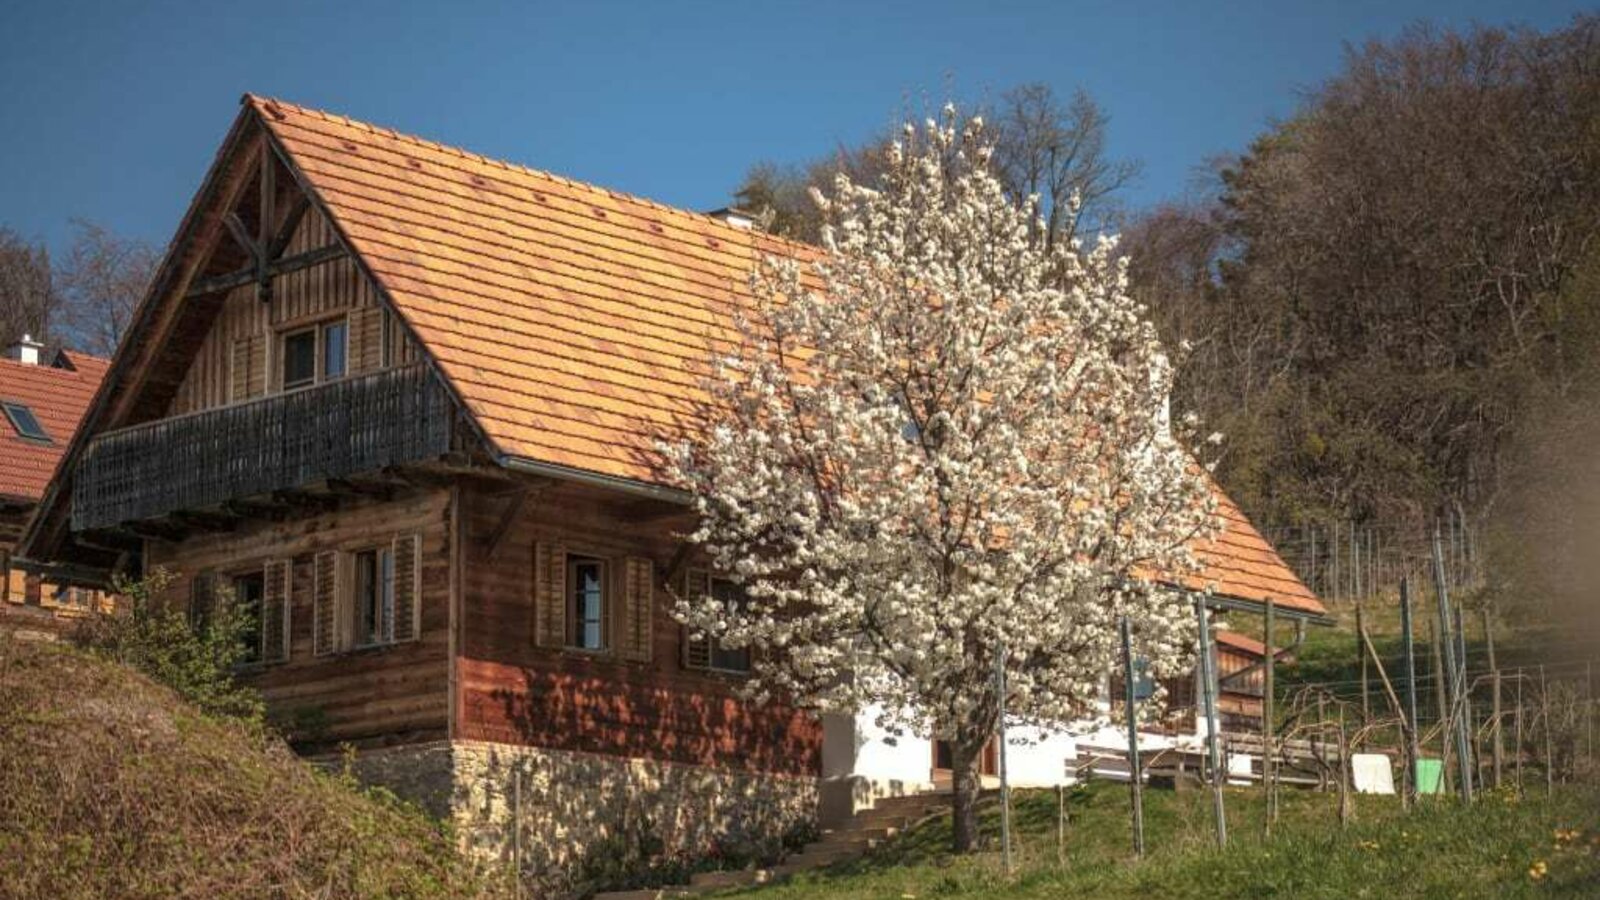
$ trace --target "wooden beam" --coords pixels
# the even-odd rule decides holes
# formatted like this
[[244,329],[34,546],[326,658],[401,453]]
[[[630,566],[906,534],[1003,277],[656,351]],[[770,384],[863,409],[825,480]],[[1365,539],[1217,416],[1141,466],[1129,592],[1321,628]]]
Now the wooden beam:
[[131,551],[136,552],[142,550],[143,542],[141,538],[123,529],[92,529],[75,533],[73,537],[76,543],[92,549],[116,553]]
[[268,245],[266,255],[269,262],[277,261],[287,247],[300,223],[310,206],[310,200],[303,194],[298,194],[276,235]]
[[[261,258],[261,248],[251,236],[246,226],[235,211],[230,210],[224,214],[223,221],[236,244],[242,249],[258,264]],[[251,271],[253,275],[257,266],[253,265]]]
[[326,481],[330,492],[359,496],[373,497],[383,500],[388,500],[392,498],[395,488],[395,483],[387,481],[370,481],[365,479],[345,478],[333,478]]
[[230,532],[235,530],[241,518],[230,514],[185,510],[173,512],[169,514],[172,519],[182,525],[206,532]]
[[242,518],[261,518],[274,519],[283,513],[293,508],[286,504],[272,502],[256,498],[250,499],[233,499],[225,501],[222,506],[226,511]]
[[687,541],[681,541],[667,566],[664,573],[664,583],[670,586],[675,583],[692,550],[691,544]]
[[167,541],[175,542],[182,541],[190,535],[190,530],[173,523],[156,520],[143,520],[124,523],[123,527],[137,535]]
[[256,245],[262,251],[261,256],[263,263],[267,260],[265,253],[275,234],[276,206],[276,166],[273,153],[264,141],[259,148],[260,157],[258,179],[259,192],[258,209],[258,224]]
[[534,491],[525,487],[509,496],[499,519],[487,540],[487,561],[494,561],[506,537]]
[[336,509],[338,505],[338,497],[326,494],[318,494],[298,489],[280,489],[272,492],[273,499],[286,505],[326,511]]
[[[274,277],[318,265],[345,256],[344,247],[337,245],[329,245],[320,248],[269,262],[267,266],[268,277]],[[218,293],[257,282],[257,271],[253,267],[196,280],[186,295],[186,299]]]

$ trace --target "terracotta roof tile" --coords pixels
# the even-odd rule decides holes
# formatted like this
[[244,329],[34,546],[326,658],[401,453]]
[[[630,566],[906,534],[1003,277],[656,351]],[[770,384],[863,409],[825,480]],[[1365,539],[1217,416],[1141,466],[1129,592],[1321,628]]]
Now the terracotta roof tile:
[[[344,234],[500,453],[646,483],[663,482],[655,441],[696,428],[707,399],[698,377],[711,352],[735,339],[730,312],[747,294],[748,272],[766,252],[810,255],[814,250],[693,213],[277,100],[247,97]],[[1246,600],[1274,599],[1288,608],[1321,613],[1322,607],[1231,502],[1223,498],[1225,532],[1198,549],[1208,570],[1194,585]]]
[[26,364],[8,358],[0,359],[0,401],[19,403],[30,408],[50,439],[47,443],[19,436],[8,420],[0,416],[0,447],[4,448],[5,464],[0,467],[0,496],[37,502],[41,496],[97,389],[108,365],[106,360],[65,350],[64,355],[71,368]]

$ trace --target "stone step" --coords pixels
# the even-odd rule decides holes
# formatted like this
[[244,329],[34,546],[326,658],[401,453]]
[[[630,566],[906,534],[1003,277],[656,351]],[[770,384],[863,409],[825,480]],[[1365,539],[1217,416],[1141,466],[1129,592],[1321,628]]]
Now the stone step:
[[895,826],[878,826],[864,825],[859,827],[831,830],[825,833],[815,844],[833,844],[866,841],[873,841],[882,842],[898,834],[902,829]]
[[948,792],[931,792],[927,793],[910,794],[881,797],[875,801],[875,806],[880,807],[902,804],[912,804],[916,805],[932,803],[937,804],[949,804],[951,796]]
[[853,846],[823,847],[811,845],[800,853],[788,858],[779,866],[774,869],[774,873],[785,874],[829,866],[839,862],[858,858],[864,855],[865,848]]
[[700,872],[692,875],[690,881],[691,886],[697,888],[720,888],[764,884],[771,880],[771,872],[766,869],[733,870]]
[[686,887],[668,887],[666,888],[654,888],[602,893],[594,895],[592,900],[670,900],[670,898],[692,897],[695,893]]

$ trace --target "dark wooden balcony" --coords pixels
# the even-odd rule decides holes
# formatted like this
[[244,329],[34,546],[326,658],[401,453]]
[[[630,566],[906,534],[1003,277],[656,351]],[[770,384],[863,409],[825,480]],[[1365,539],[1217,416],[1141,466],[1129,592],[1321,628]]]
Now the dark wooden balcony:
[[163,517],[175,512],[215,509],[237,499],[271,494],[390,467],[438,459],[450,450],[454,406],[439,380],[424,366],[414,365],[346,379],[231,406],[156,421],[99,435],[85,448],[73,476],[72,529],[79,532]]

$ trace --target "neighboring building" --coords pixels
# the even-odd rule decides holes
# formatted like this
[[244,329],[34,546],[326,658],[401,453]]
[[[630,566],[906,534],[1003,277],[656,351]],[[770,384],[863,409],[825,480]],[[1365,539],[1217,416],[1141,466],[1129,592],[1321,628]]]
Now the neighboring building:
[[0,359],[0,575],[0,617],[16,628],[41,627],[52,629],[104,602],[102,593],[51,578],[47,573],[31,572],[13,564],[15,546],[34,511],[104,374],[106,361],[93,356],[62,350],[47,352],[44,346],[26,335]]
[[[794,252],[795,247],[732,222],[685,212],[288,104],[249,96],[188,213],[26,541],[26,554],[84,573],[108,571],[130,558],[177,573],[173,600],[205,606],[224,588],[260,611],[254,681],[308,754],[356,745],[360,770],[456,820],[466,842],[504,854],[515,817],[527,867],[571,871],[602,840],[609,855],[641,843],[685,853],[807,826],[815,818],[823,775],[852,792],[869,779],[873,742],[852,721],[824,724],[780,702],[755,707],[736,698],[745,655],[689,639],[669,615],[670,593],[726,589],[678,537],[693,526],[684,498],[663,477],[656,441],[682,435],[701,422],[701,373],[714,342],[735,336],[730,315],[760,254]],[[1206,553],[1209,578],[1240,607],[1280,591],[1285,614],[1316,617],[1322,610],[1230,504],[1227,531]],[[900,780],[931,781],[935,751],[925,748]]]

